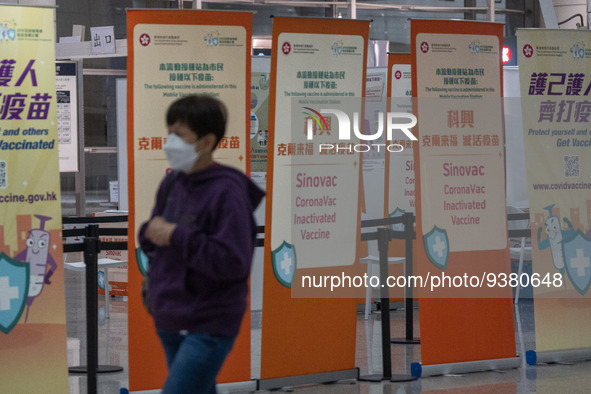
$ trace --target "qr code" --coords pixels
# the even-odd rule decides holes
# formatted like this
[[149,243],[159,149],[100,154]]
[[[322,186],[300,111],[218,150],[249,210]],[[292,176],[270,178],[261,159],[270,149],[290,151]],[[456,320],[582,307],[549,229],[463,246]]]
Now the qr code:
[[570,178],[576,178],[580,176],[580,161],[578,155],[565,155],[564,158],[564,165],[565,177]]
[[6,161],[0,161],[0,189],[7,188],[7,165]]

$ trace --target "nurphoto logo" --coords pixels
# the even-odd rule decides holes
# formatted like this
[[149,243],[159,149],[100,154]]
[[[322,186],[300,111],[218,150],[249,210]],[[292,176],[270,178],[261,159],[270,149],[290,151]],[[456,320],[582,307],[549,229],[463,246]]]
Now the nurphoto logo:
[[316,123],[316,130],[328,131],[327,135],[330,135],[330,126],[331,122],[323,115],[331,115],[336,117],[338,126],[338,138],[341,142],[352,141],[352,134],[357,139],[364,141],[364,143],[354,144],[345,144],[323,143],[319,143],[319,152],[334,150],[338,151],[341,150],[360,152],[367,152],[375,148],[379,152],[382,148],[393,153],[402,151],[404,147],[397,143],[386,144],[384,143],[365,143],[365,141],[377,141],[383,139],[385,130],[386,136],[386,141],[392,141],[394,138],[394,133],[402,133],[407,139],[415,141],[418,139],[412,134],[411,129],[417,124],[417,120],[416,116],[410,113],[402,112],[377,112],[377,118],[378,126],[376,131],[372,133],[360,126],[360,116],[359,112],[353,112],[353,123],[348,113],[340,109],[330,108],[315,110],[309,107],[302,107],[308,111],[303,113],[308,116],[306,119],[306,130],[307,140],[313,140],[316,134],[314,123]]

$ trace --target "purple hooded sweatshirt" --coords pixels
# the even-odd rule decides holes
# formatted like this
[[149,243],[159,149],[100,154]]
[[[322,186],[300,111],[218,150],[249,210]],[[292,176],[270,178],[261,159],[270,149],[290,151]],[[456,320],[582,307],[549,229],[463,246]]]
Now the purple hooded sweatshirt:
[[248,283],[256,235],[256,224],[252,215],[265,193],[240,171],[219,164],[215,164],[193,174],[173,173],[166,175],[159,188],[152,216],[162,216],[169,222],[177,224],[168,247],[157,247],[145,237],[147,222],[142,225],[139,234],[141,248],[150,256],[149,281],[150,310],[157,329],[173,332],[184,330],[217,336],[232,337],[237,336],[246,306]]

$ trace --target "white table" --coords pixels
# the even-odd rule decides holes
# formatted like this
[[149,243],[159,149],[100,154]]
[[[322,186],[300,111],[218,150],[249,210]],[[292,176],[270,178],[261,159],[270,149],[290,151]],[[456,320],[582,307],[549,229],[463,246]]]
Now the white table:
[[[109,291],[108,272],[108,268],[127,266],[128,262],[127,260],[117,260],[106,258],[99,258],[98,261],[98,269],[104,269],[105,275],[105,290],[106,312],[106,318],[110,318],[110,298]],[[86,270],[86,265],[84,261],[79,261],[77,262],[65,262],[64,264],[65,268],[74,271],[82,272]]]

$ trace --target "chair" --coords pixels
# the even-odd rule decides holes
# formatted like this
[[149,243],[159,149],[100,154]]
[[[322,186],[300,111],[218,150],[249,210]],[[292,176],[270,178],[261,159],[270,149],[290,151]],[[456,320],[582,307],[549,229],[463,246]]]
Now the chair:
[[[368,245],[368,255],[360,259],[360,264],[367,264],[367,274],[368,278],[379,275],[379,261],[380,263],[378,244],[377,240],[367,241]],[[366,289],[365,306],[365,311],[364,316],[366,321],[369,317],[369,314],[371,310],[371,300],[373,287],[367,285]],[[405,257],[388,257],[388,264],[401,263],[405,261]],[[361,227],[361,234],[375,232],[377,228],[371,227]],[[369,220],[372,218],[362,212],[362,221]]]
[[[514,303],[519,303],[519,296],[521,285],[521,281],[520,279],[523,272],[523,261],[532,261],[532,256],[531,237],[530,242],[526,242],[526,237],[522,237],[518,238],[509,238],[510,254],[511,260],[519,260],[518,269],[518,283],[516,290]],[[512,220],[508,222],[508,230],[523,229],[528,229],[530,224],[529,220]],[[507,206],[507,214],[524,213],[522,209],[512,206]]]

